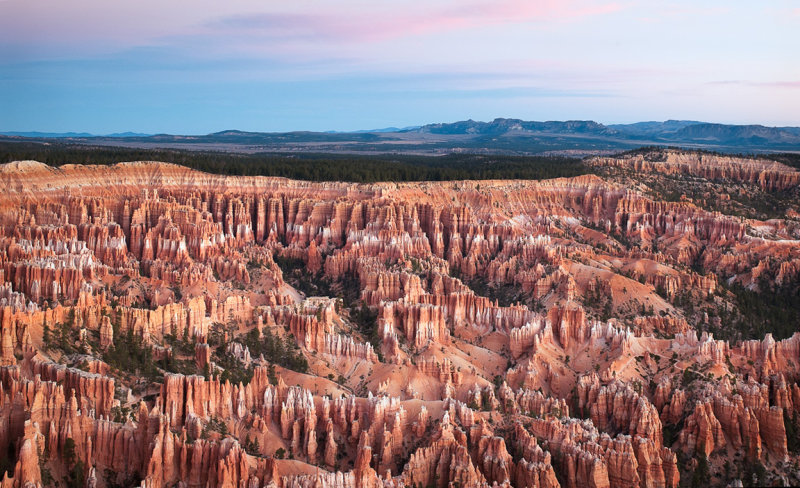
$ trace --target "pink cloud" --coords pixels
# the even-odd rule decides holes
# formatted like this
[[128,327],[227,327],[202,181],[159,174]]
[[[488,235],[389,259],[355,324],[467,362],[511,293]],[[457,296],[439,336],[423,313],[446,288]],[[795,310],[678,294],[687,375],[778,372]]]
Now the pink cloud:
[[712,85],[732,85],[756,87],[765,87],[789,89],[800,89],[800,81],[794,80],[761,81],[737,80],[724,80],[722,81],[715,81],[708,83]]
[[773,82],[768,82],[752,83],[753,85],[758,86],[763,86],[781,88],[796,89],[800,89],[800,81],[777,81]]
[[446,33],[455,30],[463,30],[510,23],[521,23],[537,21],[564,22],[591,16],[613,13],[623,8],[620,4],[581,0],[563,1],[546,0],[535,2],[520,0],[501,0],[489,2],[484,1],[455,6],[411,9],[406,6],[400,10],[377,10],[304,14],[287,14],[271,13],[241,14],[210,23],[209,27],[225,30],[231,29],[268,37],[279,34],[289,38],[312,39],[318,38],[342,42],[380,41],[411,36]]
[[532,22],[546,22],[550,25],[617,11],[623,7],[612,0],[451,0],[392,2],[366,2],[362,0],[344,0],[340,2],[257,2],[250,0],[229,0],[222,2],[211,0],[141,0],[135,3],[101,2],[97,0],[76,0],[69,2],[58,0],[0,0],[0,57],[4,45],[13,57],[32,58],[96,56],[144,46],[172,46],[204,38],[207,45],[247,50],[277,47],[276,54],[314,46],[316,52],[333,51],[338,44],[352,44],[387,41],[509,24]]

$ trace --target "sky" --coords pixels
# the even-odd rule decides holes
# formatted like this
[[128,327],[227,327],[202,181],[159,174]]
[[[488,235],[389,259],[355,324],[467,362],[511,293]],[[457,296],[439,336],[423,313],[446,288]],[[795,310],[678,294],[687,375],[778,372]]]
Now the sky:
[[0,131],[90,132],[96,134],[129,131],[149,133],[202,134],[229,129],[261,131],[378,129],[471,119],[488,120],[501,117],[541,120],[592,119],[606,124],[651,120],[684,119],[737,124],[800,125],[800,4],[794,0],[657,1],[557,0],[414,0],[403,1],[145,0],[122,2],[103,0],[0,0]]

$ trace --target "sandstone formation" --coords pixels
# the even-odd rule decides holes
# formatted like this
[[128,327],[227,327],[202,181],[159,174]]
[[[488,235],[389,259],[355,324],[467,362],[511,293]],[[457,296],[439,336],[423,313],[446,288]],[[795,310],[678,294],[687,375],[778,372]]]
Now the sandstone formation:
[[[759,463],[793,482],[800,404],[800,336],[761,334],[741,341],[729,333],[738,307],[731,286],[758,292],[762,286],[791,284],[800,277],[800,246],[790,219],[762,222],[708,210],[690,201],[662,202],[633,187],[592,175],[543,181],[477,181],[357,184],[211,175],[164,163],[141,162],[102,166],[66,165],[56,168],[30,161],[0,166],[0,449],[9,454],[0,487],[34,487],[79,476],[86,486],[277,487],[523,486],[528,487],[675,487],[705,461],[719,478],[735,484],[739,471],[723,472],[723,464]],[[800,184],[800,173],[775,162],[673,151],[593,160],[588,164],[663,175],[683,175],[757,186],[766,192],[788,191]]]
[[767,190],[780,190],[800,184],[800,173],[783,164],[764,159],[749,159],[697,153],[691,153],[669,150],[659,157],[655,158],[649,158],[642,154],[624,158],[596,158],[590,163],[600,166],[615,166],[633,170],[639,172],[657,172],[667,174],[688,174],[710,180],[723,178],[758,185]]

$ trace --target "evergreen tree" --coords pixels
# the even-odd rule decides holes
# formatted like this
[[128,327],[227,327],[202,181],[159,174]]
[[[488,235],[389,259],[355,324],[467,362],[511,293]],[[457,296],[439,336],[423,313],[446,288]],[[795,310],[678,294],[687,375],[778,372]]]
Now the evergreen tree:
[[43,348],[46,352],[50,347],[51,337],[51,333],[46,317],[43,322],[43,335],[42,339],[43,343]]
[[697,447],[695,457],[697,464],[692,476],[691,488],[702,488],[707,486],[710,476],[709,465],[708,460],[704,453],[704,448],[701,442]]

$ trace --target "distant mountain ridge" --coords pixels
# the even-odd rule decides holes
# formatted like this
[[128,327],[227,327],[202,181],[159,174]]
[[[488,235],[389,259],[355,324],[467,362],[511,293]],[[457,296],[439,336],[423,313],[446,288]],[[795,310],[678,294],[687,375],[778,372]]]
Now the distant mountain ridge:
[[522,132],[570,133],[585,134],[593,134],[612,135],[617,132],[602,124],[589,120],[549,121],[543,122],[515,119],[497,118],[490,122],[482,122],[471,120],[448,123],[439,123],[425,125],[417,129],[413,129],[409,131],[425,132],[437,134],[470,134],[497,135],[515,131]]
[[767,127],[760,125],[729,125],[709,123],[701,123],[684,127],[674,133],[674,138],[678,140],[711,140],[717,142],[732,142],[747,141],[751,143],[787,143],[791,144],[800,142],[800,128],[792,127],[781,128],[777,127]]
[[645,138],[666,142],[701,142],[743,144],[800,144],[800,127],[768,127],[761,125],[732,125],[684,120],[669,120],[662,122],[653,121],[628,124],[606,125],[590,120],[547,121],[543,122],[515,119],[497,118],[490,122],[483,122],[470,120],[447,123],[428,124],[416,129],[408,130],[424,133],[452,135],[513,135],[528,132],[535,133],[564,134]]
[[231,129],[203,135],[144,134],[128,132],[99,136],[84,133],[0,132],[0,139],[18,141],[22,140],[59,141],[72,144],[201,150],[222,150],[238,152],[310,152],[446,154],[452,152],[519,154],[593,154],[610,153],[651,145],[674,146],[731,152],[800,151],[800,127],[769,127],[761,125],[734,125],[688,120],[647,121],[628,124],[603,124],[591,120],[533,121],[511,118],[497,118],[489,122],[470,120],[427,124],[419,127],[389,128],[347,132],[329,131],[256,132]]
[[615,124],[607,126],[613,129],[631,134],[651,135],[656,134],[664,134],[673,133],[688,126],[700,124],[704,124],[704,122],[685,120],[668,120],[663,122],[655,121],[650,121],[627,124]]

